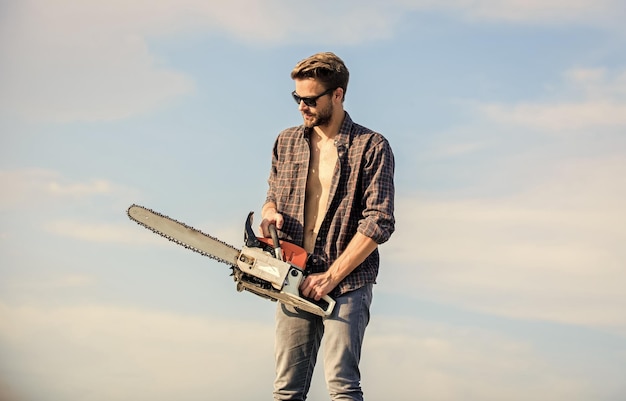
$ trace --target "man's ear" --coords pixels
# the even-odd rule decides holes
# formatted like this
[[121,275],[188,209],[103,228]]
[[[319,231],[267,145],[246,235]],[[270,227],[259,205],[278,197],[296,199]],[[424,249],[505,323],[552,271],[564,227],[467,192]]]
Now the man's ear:
[[344,92],[343,88],[339,87],[333,92],[333,97],[337,97],[341,103],[344,99]]

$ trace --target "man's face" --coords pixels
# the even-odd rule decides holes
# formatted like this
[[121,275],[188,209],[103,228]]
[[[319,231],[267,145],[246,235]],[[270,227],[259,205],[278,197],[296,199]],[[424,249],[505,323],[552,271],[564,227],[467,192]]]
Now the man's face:
[[[298,107],[303,117],[305,127],[311,128],[311,127],[327,125],[330,121],[333,113],[332,92],[322,96],[315,100],[315,106],[307,106],[304,101],[300,102]],[[295,82],[295,93],[302,98],[307,98],[316,97],[323,93],[327,90],[321,83],[314,79],[297,79]]]

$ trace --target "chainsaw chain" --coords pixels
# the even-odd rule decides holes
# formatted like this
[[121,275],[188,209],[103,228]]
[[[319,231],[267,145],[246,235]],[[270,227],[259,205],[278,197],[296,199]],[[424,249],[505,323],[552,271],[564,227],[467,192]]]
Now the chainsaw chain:
[[196,248],[188,244],[170,236],[147,225],[135,219],[130,216],[130,209],[133,207],[139,207],[148,211],[158,216],[175,222],[185,227],[186,228],[199,233],[210,238],[215,241],[233,249],[239,251],[231,245],[223,241],[175,219],[146,207],[134,204],[127,209],[127,216],[133,221],[147,229],[172,242],[185,248],[218,261],[239,270],[238,266],[228,261]]

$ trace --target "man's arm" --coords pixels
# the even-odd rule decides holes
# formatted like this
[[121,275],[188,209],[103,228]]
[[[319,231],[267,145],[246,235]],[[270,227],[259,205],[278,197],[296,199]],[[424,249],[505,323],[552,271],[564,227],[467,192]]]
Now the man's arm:
[[372,239],[358,232],[357,232],[344,250],[326,272],[308,275],[301,285],[300,289],[305,297],[313,298],[317,300],[331,292],[337,285],[355,269],[377,248],[378,244]]

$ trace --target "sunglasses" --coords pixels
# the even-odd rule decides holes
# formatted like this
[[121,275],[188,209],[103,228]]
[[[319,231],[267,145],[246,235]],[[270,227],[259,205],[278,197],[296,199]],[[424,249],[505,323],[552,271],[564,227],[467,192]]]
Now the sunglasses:
[[292,96],[295,101],[298,105],[303,101],[305,105],[309,107],[316,107],[316,103],[319,98],[328,94],[332,93],[336,88],[331,88],[316,96],[306,97],[301,97],[294,91],[292,92]]

